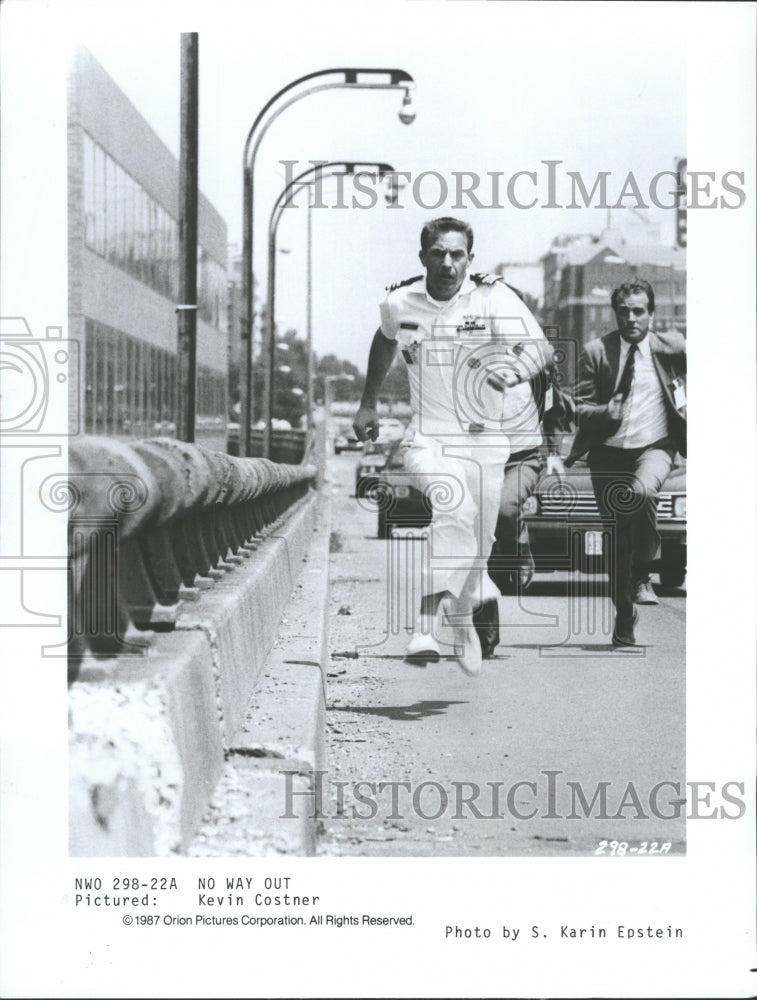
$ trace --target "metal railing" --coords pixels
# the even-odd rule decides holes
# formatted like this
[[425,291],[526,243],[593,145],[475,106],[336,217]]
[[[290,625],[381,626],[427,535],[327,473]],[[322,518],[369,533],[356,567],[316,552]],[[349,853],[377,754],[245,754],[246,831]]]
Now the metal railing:
[[127,443],[99,436],[73,439],[69,447],[69,471],[66,481],[58,484],[56,502],[68,512],[69,593],[69,682],[78,676],[83,655],[106,656],[144,652],[150,632],[172,630],[182,602],[198,599],[202,591],[253,554],[263,536],[316,484],[317,470],[313,464],[281,464],[261,458],[239,458],[165,437]]
[[[285,462],[292,465],[296,465],[303,460],[307,441],[307,431],[294,428],[290,431],[274,430],[271,439],[271,462]],[[239,427],[235,426],[227,431],[226,438],[226,451],[231,455],[239,455]],[[260,429],[255,429],[250,432],[250,447],[254,456],[259,456],[263,454],[263,439],[264,431]]]

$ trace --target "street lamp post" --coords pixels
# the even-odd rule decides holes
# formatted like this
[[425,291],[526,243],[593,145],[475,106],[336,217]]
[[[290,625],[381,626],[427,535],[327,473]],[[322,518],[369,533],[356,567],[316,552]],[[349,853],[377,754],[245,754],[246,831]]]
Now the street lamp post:
[[347,373],[339,373],[341,374],[328,375],[324,376],[324,417],[327,428],[331,413],[331,386],[334,381],[343,381],[354,382],[354,376]]
[[[267,353],[264,386],[263,417],[265,424],[263,431],[263,457],[270,458],[272,447],[272,426],[274,402],[275,340],[276,245],[276,237],[278,224],[285,208],[291,204],[291,194],[298,187],[310,187],[324,177],[354,175],[356,171],[376,170],[380,179],[394,172],[394,167],[385,163],[370,163],[351,161],[337,161],[332,163],[319,164],[302,172],[284,187],[275,201],[269,220],[268,233],[268,262],[266,343]],[[307,346],[309,422],[312,409],[312,344],[311,307],[312,301],[310,192],[308,192],[308,263]]]
[[[313,429],[314,393],[313,339],[312,334],[312,215],[313,201],[311,195],[313,185],[308,185],[307,218],[307,228],[306,297],[306,331],[307,375],[306,411],[308,420],[308,428]],[[384,196],[387,203],[391,205],[396,204],[402,184],[390,167],[391,181],[391,190]]]
[[175,419],[179,439],[190,443],[195,441],[197,358],[197,247],[198,199],[198,33],[181,34],[181,117],[179,251],[179,303],[176,307],[177,318],[178,410]]
[[313,346],[312,323],[312,192],[308,186],[307,211],[307,237],[306,260],[306,362],[307,366],[306,383],[306,410],[307,428],[310,432],[313,427],[313,409],[314,405],[313,392]]
[[[403,90],[404,95],[399,117],[404,124],[410,124],[415,116],[410,91],[414,85],[413,77],[404,70],[381,68],[333,68],[313,72],[300,77],[281,89],[270,99],[259,113],[248,132],[243,155],[243,258],[242,263],[243,301],[242,338],[246,342],[244,353],[245,361],[244,396],[242,417],[241,454],[249,456],[251,452],[252,416],[253,305],[253,244],[254,172],[256,157],[262,139],[270,126],[284,110],[296,102],[314,93],[331,89]],[[360,78],[383,78],[383,83]],[[312,83],[317,79],[323,82]]]

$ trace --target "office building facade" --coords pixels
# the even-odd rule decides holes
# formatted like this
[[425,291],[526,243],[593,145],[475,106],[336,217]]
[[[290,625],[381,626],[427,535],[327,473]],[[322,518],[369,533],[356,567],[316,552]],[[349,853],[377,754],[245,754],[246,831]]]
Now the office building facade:
[[[81,371],[75,404],[84,432],[122,437],[175,434],[179,386],[177,382],[177,307],[179,300],[179,163],[89,51],[79,48],[69,75],[68,112],[68,204],[69,336],[80,343]],[[227,412],[227,229],[224,220],[200,193],[198,211],[197,402],[196,442],[225,451]]]
[[611,293],[618,285],[638,277],[646,279],[654,288],[656,301],[655,328],[659,330],[677,329],[686,333],[686,250],[678,247],[669,247],[656,243],[629,244],[618,232],[606,231],[600,236],[563,236],[555,238],[549,251],[542,259],[544,270],[544,294],[543,319],[545,324],[558,328],[561,339],[572,339],[579,346],[615,328],[615,318],[610,303]]

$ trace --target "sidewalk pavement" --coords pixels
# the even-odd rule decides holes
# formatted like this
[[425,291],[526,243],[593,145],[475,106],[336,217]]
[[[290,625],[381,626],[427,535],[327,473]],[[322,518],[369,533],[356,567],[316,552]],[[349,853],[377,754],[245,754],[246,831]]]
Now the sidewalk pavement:
[[327,496],[314,492],[270,529],[253,552],[206,585],[197,601],[183,607],[174,632],[152,635],[147,655],[85,660],[79,679],[70,689],[69,814],[71,856],[259,855],[269,853],[312,854],[315,841],[315,822],[278,821],[284,805],[285,781],[304,791],[308,773],[322,766],[325,700],[324,680],[328,651],[327,635],[329,516]]
[[285,609],[274,644],[269,653],[256,689],[244,713],[243,721],[226,748],[226,761],[219,785],[187,854],[194,856],[226,856],[314,855],[318,821],[305,809],[289,810],[298,816],[286,819],[287,801],[312,792],[312,772],[324,768],[325,703],[325,673],[328,662],[329,556],[330,521],[328,496],[320,494],[312,543],[294,593]]

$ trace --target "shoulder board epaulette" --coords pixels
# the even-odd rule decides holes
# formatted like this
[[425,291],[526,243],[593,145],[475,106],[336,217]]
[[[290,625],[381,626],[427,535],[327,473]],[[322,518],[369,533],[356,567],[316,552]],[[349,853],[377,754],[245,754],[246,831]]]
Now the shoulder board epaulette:
[[471,273],[470,276],[471,280],[477,285],[491,285],[498,281],[504,281],[501,275],[486,273]]
[[523,301],[525,301],[523,293],[518,288],[507,283],[501,275],[480,273],[470,274],[471,279],[478,285],[482,284],[487,285],[491,285],[497,282],[501,282],[514,293]]
[[421,274],[399,282],[386,286],[386,290],[390,292],[395,290],[401,287],[407,286],[423,279],[424,275]]

